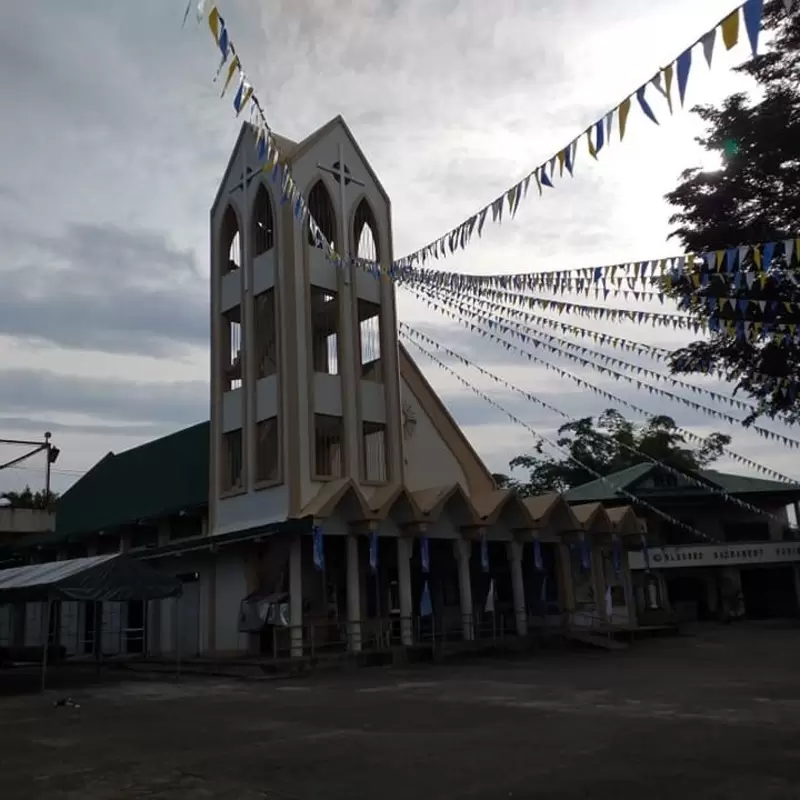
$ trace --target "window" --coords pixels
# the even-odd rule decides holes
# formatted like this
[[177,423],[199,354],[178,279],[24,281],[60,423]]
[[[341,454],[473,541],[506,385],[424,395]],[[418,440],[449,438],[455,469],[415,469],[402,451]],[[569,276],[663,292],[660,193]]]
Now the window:
[[278,418],[274,417],[269,419],[258,422],[256,428],[256,483],[276,483],[279,479],[279,466],[280,462]]
[[357,258],[370,262],[380,262],[380,252],[378,244],[377,225],[372,209],[366,199],[362,199],[357,208],[354,218],[352,240],[355,244]]
[[723,526],[723,533],[725,541],[730,542],[763,542],[771,540],[770,534],[769,523],[764,521],[754,520],[751,522],[745,522],[725,523]]
[[275,311],[275,289],[271,288],[259,294],[254,298],[255,308],[255,336],[257,364],[256,368],[257,380],[277,373],[278,356],[277,347],[277,325]]
[[275,239],[274,234],[274,223],[271,203],[269,194],[265,186],[261,184],[256,194],[253,209],[253,236],[254,258],[274,248]]
[[328,374],[339,374],[339,355],[338,350],[339,304],[337,295],[333,292],[314,286],[310,286],[310,314],[312,330],[312,356],[313,368],[315,372]]
[[381,353],[381,324],[380,305],[358,298],[360,354],[360,371],[361,379],[377,382],[382,382]]
[[223,434],[223,452],[222,491],[226,492],[243,488],[243,452],[242,431],[240,429]]
[[344,472],[343,435],[343,423],[340,417],[315,414],[314,419],[314,435],[315,475],[319,477],[334,478],[342,477]]
[[[323,181],[319,179],[310,192],[308,198],[308,208],[310,216],[314,219],[326,239],[334,248],[338,239],[336,215],[331,197]],[[308,241],[312,247],[322,247],[322,243],[314,241],[309,229]]]
[[384,423],[363,422],[362,455],[363,463],[362,468],[363,480],[373,482],[386,482],[387,475],[386,427]]
[[223,314],[222,350],[223,392],[242,388],[242,345],[241,310],[238,306]]
[[236,215],[232,208],[229,206],[226,211],[223,219],[221,231],[221,259],[222,275],[239,269],[242,261],[241,254],[241,241],[238,222]]

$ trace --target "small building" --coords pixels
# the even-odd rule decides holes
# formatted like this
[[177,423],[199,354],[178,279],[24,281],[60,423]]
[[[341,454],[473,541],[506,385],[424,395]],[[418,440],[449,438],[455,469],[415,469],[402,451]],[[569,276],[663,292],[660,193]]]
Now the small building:
[[[572,505],[599,503],[612,515],[615,508],[628,505],[632,494],[681,524],[672,523],[640,506],[636,511],[647,521],[647,549],[638,549],[629,553],[638,604],[645,618],[656,617],[669,608],[681,619],[715,620],[738,614],[757,619],[797,616],[800,612],[800,547],[796,527],[790,525],[788,509],[793,506],[795,519],[799,519],[800,485],[707,470],[696,472],[690,480],[645,462],[567,491],[564,498]],[[734,498],[760,511],[750,511],[729,499]],[[705,538],[694,535],[683,526],[693,528]]]

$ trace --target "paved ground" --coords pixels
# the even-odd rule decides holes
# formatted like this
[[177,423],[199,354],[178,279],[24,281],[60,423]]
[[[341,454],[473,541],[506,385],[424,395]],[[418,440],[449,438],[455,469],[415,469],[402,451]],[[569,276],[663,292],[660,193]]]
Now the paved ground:
[[394,670],[371,670],[260,684],[198,680],[179,683],[129,682],[74,690],[80,709],[55,708],[52,701],[64,693],[0,697],[0,796],[22,800],[160,798],[367,800],[481,798],[714,798],[758,800],[800,798],[800,630],[742,626],[703,632],[690,638],[646,641],[623,653],[570,652],[506,661]]

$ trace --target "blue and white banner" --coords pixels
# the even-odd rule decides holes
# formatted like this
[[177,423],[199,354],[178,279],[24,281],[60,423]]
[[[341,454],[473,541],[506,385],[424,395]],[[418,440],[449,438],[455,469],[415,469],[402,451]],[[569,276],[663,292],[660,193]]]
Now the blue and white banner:
[[649,553],[646,538],[643,534],[641,538],[642,543],[644,563],[645,565],[645,570],[649,572],[651,568],[650,563]]
[[542,556],[541,545],[540,541],[538,539],[534,541],[534,561],[535,569],[540,572],[544,571]]
[[316,525],[313,529],[313,559],[316,569],[322,571],[324,568],[324,546],[323,533],[321,528]]
[[585,538],[581,545],[581,567],[584,572],[589,572],[591,569],[591,554],[590,547],[587,540]]
[[369,557],[369,566],[373,574],[377,572],[378,564],[378,543],[377,534],[373,532],[370,536]]
[[433,612],[431,599],[428,582],[425,580],[420,602],[420,616],[425,617],[432,616]]
[[420,549],[421,569],[424,574],[428,574],[430,571],[429,540],[427,536],[423,536],[420,541]]
[[480,553],[482,569],[484,573],[489,573],[490,569],[488,546],[488,542],[485,535],[482,535],[480,542]]

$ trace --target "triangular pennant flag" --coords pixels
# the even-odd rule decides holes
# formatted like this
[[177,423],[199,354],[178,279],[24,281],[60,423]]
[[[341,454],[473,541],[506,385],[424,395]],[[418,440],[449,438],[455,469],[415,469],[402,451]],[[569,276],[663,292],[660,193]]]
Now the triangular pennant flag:
[[739,34],[739,10],[738,8],[723,20],[720,26],[722,33],[723,41],[727,50],[731,50],[738,42]]
[[627,122],[631,106],[630,96],[622,102],[619,107],[619,127],[620,141],[622,141],[626,132]]
[[763,0],[747,0],[743,7],[743,12],[745,24],[753,55],[757,55],[758,44],[763,14]]
[[672,115],[673,109],[671,91],[673,81],[674,69],[672,64],[669,64],[663,71],[665,82],[665,91],[670,112]]
[[712,62],[714,47],[716,39],[716,28],[714,28],[704,35],[701,40],[705,58],[709,67],[712,67]]
[[432,616],[433,611],[428,581],[426,580],[424,584],[420,602],[420,617],[427,617]]
[[677,58],[677,73],[679,93],[681,104],[684,103],[689,74],[690,72],[692,56],[690,47]]
[[656,124],[659,124],[658,121],[645,97],[645,93],[646,85],[644,85],[638,89],[636,93],[637,99],[642,110],[649,119]]

